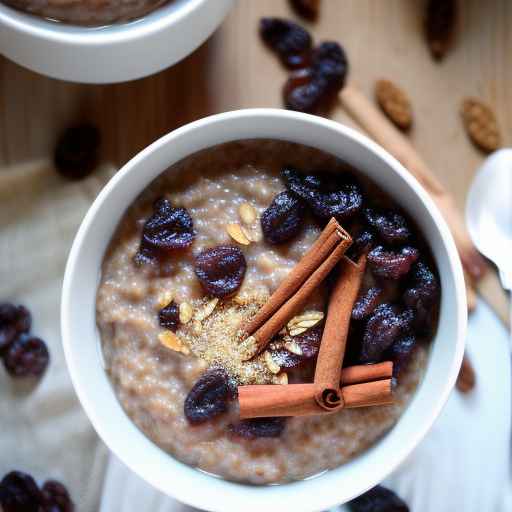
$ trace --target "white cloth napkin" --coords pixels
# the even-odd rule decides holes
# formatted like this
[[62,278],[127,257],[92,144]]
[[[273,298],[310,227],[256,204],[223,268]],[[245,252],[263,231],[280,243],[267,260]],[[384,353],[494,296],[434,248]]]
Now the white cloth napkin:
[[11,379],[0,364],[0,478],[9,470],[18,469],[32,474],[40,484],[48,478],[58,479],[66,484],[77,506],[78,512],[97,512],[108,451],[97,437],[77,400],[66,369],[60,336],[60,302],[61,286],[66,259],[75,233],[89,205],[114,171],[111,167],[102,167],[90,177],[80,182],[69,182],[60,178],[48,162],[43,161],[0,170],[0,300],[25,304],[33,313],[33,333],[45,340],[49,347],[51,358],[48,370],[41,381],[33,388],[27,382]]

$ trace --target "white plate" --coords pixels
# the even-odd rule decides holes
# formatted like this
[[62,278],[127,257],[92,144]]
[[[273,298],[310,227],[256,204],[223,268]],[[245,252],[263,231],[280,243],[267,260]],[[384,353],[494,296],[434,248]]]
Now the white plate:
[[[454,391],[443,412],[425,439],[413,453],[409,460],[384,483],[406,500],[412,512],[433,512],[452,511],[475,512],[503,512],[511,510],[510,451],[511,419],[511,367],[509,334],[486,303],[479,301],[477,309],[469,321],[467,348],[477,375],[477,385],[474,391],[466,396]],[[112,455],[106,477],[100,512],[119,510],[126,512],[138,512],[145,509],[154,512],[189,512],[196,510],[185,506],[155,490],[130,471]]]

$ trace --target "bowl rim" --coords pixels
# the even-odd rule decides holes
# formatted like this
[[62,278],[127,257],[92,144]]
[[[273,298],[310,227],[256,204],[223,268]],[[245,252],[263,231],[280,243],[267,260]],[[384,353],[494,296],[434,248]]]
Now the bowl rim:
[[125,22],[111,24],[103,26],[83,26],[66,23],[53,22],[29,13],[22,12],[0,2],[0,27],[3,23],[10,29],[34,38],[70,46],[91,47],[122,44],[137,41],[163,31],[192,15],[206,4],[209,0],[177,0],[177,5],[164,5],[140,18]]
[[[68,257],[63,284],[61,308],[61,326],[64,351],[69,372],[78,397],[95,430],[109,448],[134,472],[164,493],[172,495],[181,501],[195,507],[224,512],[236,511],[243,502],[247,511],[261,510],[262,505],[269,506],[285,494],[289,505],[298,511],[325,509],[353,498],[377,484],[404,462],[430,429],[442,410],[455,383],[464,352],[467,317],[465,287],[461,264],[453,238],[446,223],[432,200],[414,177],[393,157],[382,148],[359,132],[337,122],[315,116],[279,109],[263,108],[259,109],[245,109],[218,114],[195,121],[174,130],[155,141],[127,162],[105,186],[90,207],[79,228]],[[451,320],[455,334],[453,356],[441,392],[436,395],[430,408],[429,417],[414,430],[396,453],[392,461],[375,468],[362,485],[350,491],[327,485],[342,466],[310,479],[283,485],[258,487],[215,478],[216,497],[221,497],[221,508],[212,502],[211,488],[206,492],[190,492],[194,487],[170,485],[161,475],[154,475],[143,461],[133,461],[127,452],[112,447],[115,442],[107,433],[105,420],[100,416],[84,382],[79,379],[80,368],[73,358],[72,327],[70,319],[73,308],[71,301],[73,276],[78,272],[77,261],[86,239],[90,236],[89,227],[99,210],[119,183],[134,175],[146,159],[166,146],[183,137],[192,137],[206,127],[219,127],[224,123],[244,121],[248,123],[260,117],[268,122],[278,121],[310,125],[312,129],[322,128],[332,131],[376,157],[401,178],[422,205],[434,224],[441,244],[446,253],[449,271],[454,286],[453,297],[454,314]],[[315,494],[307,501],[302,491],[322,488],[323,494]],[[185,472],[184,467],[190,468],[167,454],[175,469]],[[219,141],[203,147],[210,147],[223,142],[250,138],[232,136],[225,140],[219,135]],[[189,472],[185,478],[199,480],[212,477],[199,471],[191,469],[202,478],[193,478]],[[164,167],[153,177],[147,181],[145,186],[167,169]],[[293,136],[283,136],[283,140],[293,141]],[[187,154],[191,155],[202,148],[196,148]],[[413,398],[418,395],[419,388]]]

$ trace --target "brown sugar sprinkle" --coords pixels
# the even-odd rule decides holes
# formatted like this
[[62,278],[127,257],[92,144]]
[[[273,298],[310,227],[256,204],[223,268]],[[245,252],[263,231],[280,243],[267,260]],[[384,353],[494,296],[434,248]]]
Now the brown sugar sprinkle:
[[461,109],[461,114],[464,126],[468,135],[474,144],[482,150],[487,153],[494,151],[500,147],[502,143],[501,135],[495,115],[492,109],[487,105],[478,99],[474,98],[468,98],[463,101]]
[[[241,335],[239,328],[246,320],[255,314],[268,299],[268,295],[263,293],[246,293],[243,301],[232,299],[218,301],[209,315],[199,320],[196,315],[193,321],[179,327],[178,335],[190,349],[193,355],[203,360],[207,367],[222,366],[239,384],[266,384],[275,382],[276,373],[280,370],[274,366],[269,367],[263,353],[249,361],[242,361],[244,343],[240,343]],[[210,310],[211,299],[199,299],[191,304],[195,311]]]
[[375,91],[376,100],[383,111],[390,120],[399,128],[403,130],[407,130],[411,127],[413,118],[412,115],[412,109],[410,101],[405,92],[398,86],[389,80],[382,79],[376,82]]

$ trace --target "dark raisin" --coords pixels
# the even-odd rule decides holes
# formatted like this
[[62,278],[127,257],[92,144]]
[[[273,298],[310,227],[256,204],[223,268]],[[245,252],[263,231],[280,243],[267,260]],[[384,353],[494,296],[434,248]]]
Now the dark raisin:
[[426,9],[425,28],[425,35],[431,54],[435,59],[440,60],[444,57],[451,45],[454,37],[457,19],[457,0],[428,0]]
[[65,486],[60,482],[53,480],[47,480],[42,487],[42,491],[44,498],[44,512],[74,512],[75,508],[74,504]]
[[380,238],[386,243],[394,245],[404,243],[410,238],[411,234],[405,218],[398,212],[378,210],[370,208],[365,208],[364,213],[365,217],[370,226],[375,229]]
[[302,201],[288,191],[284,191],[276,195],[269,207],[263,213],[261,217],[261,223],[262,231],[266,241],[272,244],[279,244],[287,242],[297,236],[303,227],[305,209]]
[[390,347],[399,336],[410,332],[414,316],[412,310],[408,309],[401,312],[398,307],[388,303],[384,303],[376,307],[374,311],[369,317],[364,329],[363,340],[361,350],[361,362],[367,363],[380,361],[382,353]]
[[373,247],[375,243],[375,236],[369,231],[365,230],[358,234],[353,240],[352,244],[349,248],[346,254],[350,258],[355,261],[363,254],[367,254]]
[[308,113],[317,113],[328,110],[331,99],[331,96],[327,93],[328,89],[325,81],[314,80],[310,69],[299,71],[290,75],[283,88],[283,99],[286,109]]
[[430,333],[434,326],[439,306],[440,290],[438,279],[426,263],[422,261],[418,261],[413,267],[410,276],[409,286],[404,293],[403,298],[405,303],[415,311],[415,327],[419,332]]
[[10,303],[2,303],[0,306],[0,357],[18,335],[28,332],[31,327],[31,315],[27,308],[21,305],[16,306]]
[[308,57],[312,44],[312,39],[308,31],[299,25],[290,21],[278,18],[262,18],[260,22],[260,34],[263,40],[273,51],[277,53],[284,65],[290,68],[300,67],[304,65],[308,62]]
[[191,389],[186,398],[184,404],[184,412],[187,419],[191,424],[196,425],[206,422],[227,411],[229,400],[233,399],[235,395],[233,385],[226,371],[220,368],[215,368],[209,370],[201,376]]
[[393,361],[393,376],[398,379],[407,366],[411,358],[413,352],[416,346],[416,340],[415,336],[411,334],[408,334],[394,341],[390,348],[387,349],[384,354],[384,358]]
[[154,203],[153,208],[154,212],[145,223],[143,228],[141,248],[152,248],[158,251],[162,251],[166,252],[189,247],[192,243],[195,236],[192,219],[187,210],[183,208],[173,208],[169,200],[162,198]]
[[44,374],[49,362],[49,353],[45,343],[40,338],[23,335],[13,341],[4,354],[3,361],[7,372],[13,377],[40,377]]
[[161,327],[168,329],[175,332],[178,326],[179,320],[179,306],[173,300],[170,303],[159,311],[159,323]]
[[348,506],[352,512],[409,512],[409,508],[405,502],[392,491],[380,485],[378,485],[358,497],[348,502]]
[[327,220],[334,217],[341,221],[352,217],[361,209],[363,200],[361,189],[352,176],[347,174],[337,175],[327,173],[306,175],[301,174],[294,169],[288,167],[282,170],[283,179],[288,189],[306,202],[310,207],[315,216],[323,220]]
[[315,21],[318,17],[320,9],[320,0],[290,0],[290,4],[297,14],[310,21]]
[[387,279],[398,279],[408,273],[412,265],[419,258],[419,251],[412,247],[404,247],[398,252],[385,250],[383,246],[378,246],[368,253],[368,263],[371,270],[375,276]]
[[361,320],[366,318],[372,313],[379,303],[381,297],[383,292],[382,288],[378,287],[371,287],[365,292],[359,296],[353,308],[352,313],[352,319],[357,320]]
[[54,156],[54,160],[57,171],[66,178],[75,180],[84,178],[90,174],[97,166],[99,159],[100,137],[98,129],[94,126],[88,124],[84,124],[67,129],[58,140]]
[[0,484],[0,504],[3,512],[41,512],[41,507],[43,503],[43,496],[34,479],[28,474],[18,471],[13,471],[4,476]]
[[336,42],[327,41],[322,43],[313,51],[311,69],[312,67],[314,79],[318,81],[325,81],[327,85],[327,91],[331,94],[337,94],[344,85],[348,71],[348,61],[345,52],[341,46]]
[[302,365],[308,361],[313,359],[317,356],[320,346],[321,339],[323,331],[323,324],[319,324],[309,329],[303,333],[293,337],[293,341],[300,347],[302,354],[300,355],[290,352],[284,348],[279,348],[271,351],[274,361],[282,368],[293,368]]
[[206,249],[197,256],[195,262],[195,272],[201,284],[207,293],[215,297],[223,298],[231,295],[235,293],[241,285],[246,271],[246,261],[244,256],[239,248],[232,246],[218,246],[212,248]]
[[267,438],[275,438],[280,437],[285,427],[285,418],[279,417],[270,417],[266,418],[258,418],[242,420],[235,424],[229,425],[230,434],[246,439]]

